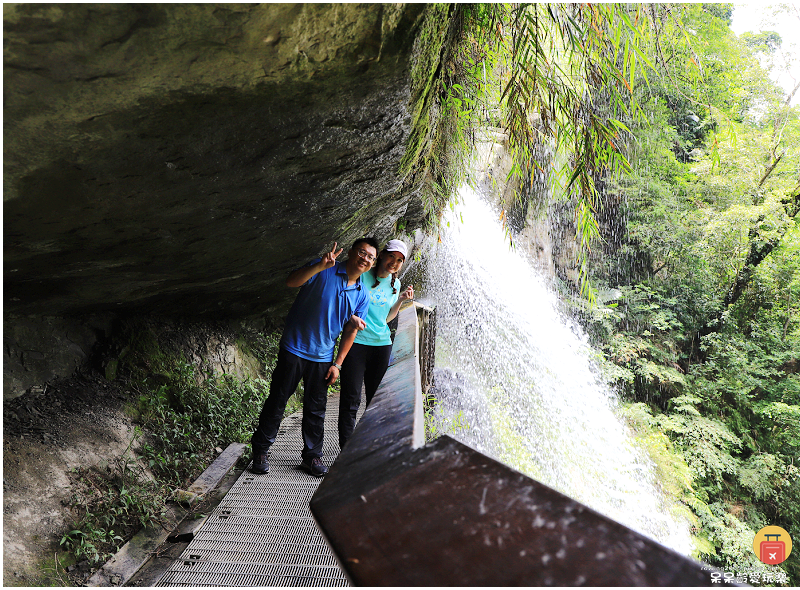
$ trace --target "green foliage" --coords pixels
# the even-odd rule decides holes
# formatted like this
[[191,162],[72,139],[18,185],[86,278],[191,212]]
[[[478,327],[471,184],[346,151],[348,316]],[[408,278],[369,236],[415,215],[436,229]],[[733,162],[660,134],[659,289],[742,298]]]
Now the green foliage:
[[790,485],[800,474],[800,470],[795,466],[785,464],[781,457],[767,453],[753,455],[743,463],[739,471],[738,478],[739,485],[749,492],[756,501],[766,501],[779,502],[782,496],[781,492],[784,487]]
[[[169,352],[161,345],[155,328],[144,324],[134,324],[128,327],[126,353],[121,364],[121,376],[138,395],[136,415],[140,423],[126,453],[106,465],[93,466],[77,470],[74,475],[72,506],[81,513],[73,528],[62,537],[61,546],[77,558],[85,558],[94,564],[106,560],[141,527],[158,526],[166,508],[166,502],[180,489],[186,489],[217,455],[216,447],[224,448],[232,442],[248,442],[268,391],[268,382],[259,377],[240,379],[232,375],[208,373],[202,376],[181,354]],[[255,357],[264,373],[271,370],[276,360],[278,345],[277,335],[249,333],[236,342],[240,350]],[[291,412],[297,405],[288,405]]]
[[658,480],[666,492],[677,501],[682,501],[687,493],[692,491],[694,483],[694,473],[681,454],[677,452],[674,442],[660,430],[649,406],[640,402],[623,405],[621,409],[621,414],[633,430],[636,442],[647,451],[648,455],[654,462],[658,475]]
[[640,441],[654,459],[664,488],[692,511],[698,557],[729,571],[755,570],[774,581],[776,572],[787,572],[794,584],[800,577],[800,560],[794,555],[778,567],[767,568],[756,559],[751,546],[756,531],[769,524],[782,526],[797,536],[800,519],[800,297],[800,235],[798,231],[800,150],[800,111],[787,106],[779,88],[771,82],[754,51],[773,53],[779,40],[771,36],[737,38],[729,29],[729,7],[709,5],[660,5],[644,9],[662,17],[658,36],[642,35],[642,48],[658,67],[630,83],[647,120],[624,114],[621,119],[631,132],[625,145],[632,173],[604,183],[602,202],[611,208],[600,217],[601,246],[587,259],[587,270],[598,293],[594,306],[575,306],[605,358],[600,364],[628,402],[625,412]]
[[433,220],[466,180],[476,135],[488,125],[507,130],[514,163],[510,174],[514,191],[520,201],[535,200],[530,190],[537,175],[544,174],[574,203],[576,235],[578,240],[583,294],[593,297],[587,280],[587,255],[599,234],[596,214],[599,206],[600,182],[630,168],[623,151],[630,130],[621,118],[627,113],[639,112],[632,84],[654,65],[641,49],[647,35],[645,13],[638,7],[596,4],[589,5],[531,4],[514,5],[480,4],[476,5],[430,5],[420,28],[412,73],[412,128],[400,173],[424,179],[422,195],[428,219]]
[[149,467],[165,481],[176,487],[183,487],[192,481],[214,456],[216,447],[225,447],[232,442],[247,442],[251,435],[259,413],[268,392],[268,382],[258,378],[241,381],[230,375],[207,375],[202,386],[196,384],[191,365],[182,364],[177,367],[180,380],[156,387],[154,392],[141,396],[140,400],[144,408],[143,419],[150,430],[158,433],[142,445],[142,455]]
[[[144,377],[137,386],[139,392],[139,410],[142,421],[154,435],[147,437],[141,448],[141,454],[148,466],[163,481],[175,488],[186,487],[215,456],[217,447],[224,447],[233,442],[247,442],[251,436],[260,411],[268,392],[268,382],[258,377],[241,380],[233,375],[208,373],[200,378],[195,367],[179,356],[165,355],[157,346],[149,346],[149,357],[156,365],[156,373]],[[258,334],[238,344],[261,360],[264,371],[271,370],[277,355],[277,338]],[[148,362],[146,358],[139,357],[138,362],[143,365]]]
[[[736,475],[738,465],[730,454],[740,446],[740,441],[722,422],[691,413],[686,408],[681,408],[675,413],[661,416],[657,423],[665,433],[670,434],[683,450],[684,457],[700,479],[713,488],[722,489],[725,475]],[[694,406],[688,406],[697,413]]]
[[465,181],[474,141],[474,129],[485,113],[479,106],[488,87],[485,75],[488,60],[491,74],[492,47],[486,41],[491,22],[490,10],[484,5],[462,5],[430,4],[426,11],[416,43],[411,75],[412,79],[412,130],[408,140],[400,171],[405,176],[423,178],[421,195],[427,219],[432,223],[436,221],[443,208]]
[[704,556],[709,562],[727,571],[742,571],[747,570],[766,571],[766,566],[759,561],[753,552],[752,543],[755,533],[735,516],[728,511],[725,506],[719,503],[712,503],[697,510],[705,535],[714,545],[715,549],[714,553]]
[[732,20],[734,7],[734,3],[702,3],[702,10],[714,16],[714,17],[723,21],[725,25],[729,26],[732,24]]
[[429,393],[425,399],[424,405],[425,409],[424,414],[425,436],[425,441],[431,441],[445,434],[454,434],[469,429],[469,425],[463,416],[463,412],[459,412],[455,415],[451,417],[446,416],[433,394]]
[[762,427],[769,432],[772,438],[772,446],[785,449],[788,453],[797,453],[800,448],[800,407],[779,402],[769,402],[765,404],[758,404],[755,410],[762,423]]
[[130,453],[130,449],[141,434],[139,429],[125,454],[111,463],[75,469],[72,474],[74,491],[69,505],[82,513],[71,530],[63,535],[59,545],[79,559],[87,559],[92,565],[106,560],[141,527],[157,525],[165,515],[167,494],[165,487],[149,478],[146,472]]
[[608,4],[576,5],[530,4],[518,6],[507,13],[500,10],[498,17],[511,32],[498,38],[504,50],[502,106],[515,165],[511,173],[521,187],[530,187],[536,173],[545,171],[537,156],[541,145],[551,146],[560,165],[550,176],[562,193],[574,203],[576,238],[579,245],[581,292],[591,300],[593,296],[587,276],[588,253],[600,234],[596,216],[600,203],[599,181],[631,169],[623,150],[629,128],[620,118],[625,114],[638,112],[631,82],[653,64],[641,50],[643,29],[639,27],[640,9]]
[[773,53],[782,45],[782,38],[777,32],[771,31],[763,31],[758,33],[746,32],[742,34],[742,39],[751,50],[760,52],[769,53]]

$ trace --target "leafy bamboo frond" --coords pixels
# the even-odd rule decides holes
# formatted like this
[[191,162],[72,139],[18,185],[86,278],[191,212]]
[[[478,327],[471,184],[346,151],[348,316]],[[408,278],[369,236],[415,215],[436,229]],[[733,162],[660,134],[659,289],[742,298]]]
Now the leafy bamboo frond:
[[[540,143],[549,143],[562,157],[563,169],[551,179],[567,178],[559,190],[575,199],[576,236],[580,245],[581,291],[590,298],[584,257],[600,234],[595,217],[599,200],[596,180],[630,171],[630,165],[623,152],[624,143],[619,135],[631,132],[613,114],[620,111],[627,114],[636,109],[632,88],[635,73],[654,67],[641,50],[643,28],[635,26],[625,7],[610,5],[584,5],[534,4],[513,7],[502,14],[509,34],[497,41],[506,48],[508,77],[501,94],[511,151],[517,164],[514,169],[520,182],[531,177],[537,165],[532,155]],[[640,9],[635,9],[638,23]]]

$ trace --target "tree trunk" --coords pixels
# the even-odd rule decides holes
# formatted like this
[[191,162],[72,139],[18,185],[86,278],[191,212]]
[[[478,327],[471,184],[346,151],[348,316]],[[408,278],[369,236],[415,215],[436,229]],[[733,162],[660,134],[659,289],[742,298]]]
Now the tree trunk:
[[[701,355],[699,348],[700,340],[709,334],[720,331],[723,325],[722,318],[724,313],[737,302],[751,280],[758,266],[775,248],[780,242],[784,234],[772,240],[766,241],[759,240],[759,231],[754,227],[749,233],[750,246],[748,255],[742,268],[738,273],[730,289],[726,294],[719,311],[706,321],[702,327],[696,332],[691,341],[689,350],[690,356]],[[800,211],[800,184],[787,197],[784,202],[788,216],[794,218]],[[760,216],[756,225],[764,219]]]

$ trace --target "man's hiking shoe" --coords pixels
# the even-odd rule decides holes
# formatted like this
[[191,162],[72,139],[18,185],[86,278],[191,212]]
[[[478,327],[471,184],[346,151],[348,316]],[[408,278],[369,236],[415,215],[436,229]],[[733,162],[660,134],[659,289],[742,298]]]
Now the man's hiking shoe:
[[264,474],[269,473],[270,469],[268,459],[268,453],[262,453],[253,456],[253,461],[251,469],[252,472],[258,474]]
[[327,474],[328,469],[319,457],[316,457],[310,460],[304,459],[301,464],[301,467],[308,471],[312,475],[316,477],[321,477]]

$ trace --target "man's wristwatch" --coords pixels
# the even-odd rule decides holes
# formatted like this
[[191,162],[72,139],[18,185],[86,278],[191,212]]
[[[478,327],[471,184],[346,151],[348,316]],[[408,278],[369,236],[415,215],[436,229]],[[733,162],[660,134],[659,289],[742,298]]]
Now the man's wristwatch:
[[332,365],[333,366],[337,368],[337,370],[340,370],[341,372],[342,366],[337,364],[338,363],[333,362]]

